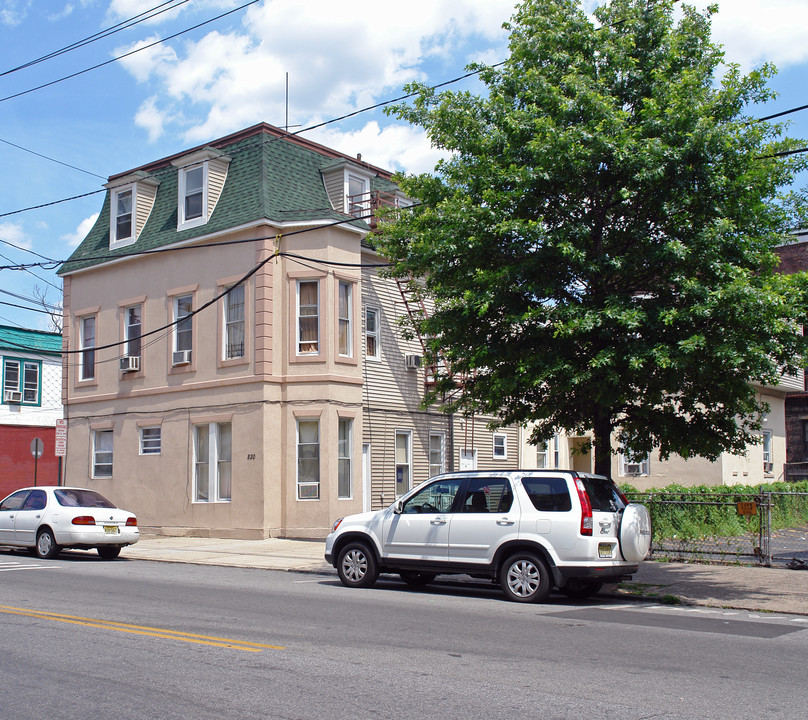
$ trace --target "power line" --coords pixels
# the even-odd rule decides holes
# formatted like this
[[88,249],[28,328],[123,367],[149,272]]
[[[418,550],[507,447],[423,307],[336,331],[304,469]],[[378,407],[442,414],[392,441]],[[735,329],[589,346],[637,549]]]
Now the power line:
[[103,176],[95,173],[61,161],[29,149],[4,139],[0,138],[0,142],[47,160],[98,178],[107,179]]
[[59,83],[119,61],[127,57],[151,48],[216,21],[222,18],[240,11],[249,6],[250,6],[262,0],[251,0],[242,5],[210,19],[139,48],[133,50],[111,59],[68,75],[32,88],[1,98],[0,102],[4,102]]
[[[173,5],[176,0],[167,0],[158,5],[97,33],[33,60],[0,73],[0,77],[22,70],[79,48],[96,41],[110,36],[123,30],[131,28],[140,23],[153,18],[163,13],[175,9],[191,0],[180,0]],[[171,4],[173,7],[164,7]]]

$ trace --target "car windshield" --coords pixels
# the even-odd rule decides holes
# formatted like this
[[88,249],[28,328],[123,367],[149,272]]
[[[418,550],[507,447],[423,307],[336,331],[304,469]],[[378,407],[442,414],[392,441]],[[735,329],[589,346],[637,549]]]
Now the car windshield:
[[593,511],[600,512],[615,512],[625,507],[625,503],[622,498],[617,487],[612,480],[605,477],[593,476],[581,476],[580,478],[585,486]]
[[100,494],[94,491],[81,489],[56,489],[54,494],[59,504],[66,507],[107,508],[114,508],[117,507]]

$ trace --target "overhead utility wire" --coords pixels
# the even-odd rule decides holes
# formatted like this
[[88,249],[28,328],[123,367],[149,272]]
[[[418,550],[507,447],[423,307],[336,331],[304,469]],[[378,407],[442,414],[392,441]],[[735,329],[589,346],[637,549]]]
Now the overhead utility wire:
[[39,157],[64,166],[95,177],[100,178],[105,180],[106,178],[103,176],[90,171],[85,170],[76,166],[60,161],[48,156],[29,149],[4,139],[0,138],[0,142],[1,142]]
[[222,18],[240,11],[247,7],[256,4],[262,0],[251,0],[242,5],[212,18],[144,46],[135,49],[111,59],[68,75],[32,88],[1,98],[0,102],[4,102],[59,83],[87,73],[93,70],[103,67],[121,60],[132,55],[151,48],[216,21]]
[[[176,0],[166,0],[166,1],[139,14],[127,19],[76,42],[70,44],[58,50],[49,53],[33,60],[0,73],[0,77],[22,70],[66,53],[134,26],[140,23],[151,19],[163,13],[175,9],[191,0],[180,0],[174,4]],[[171,7],[163,7],[167,5],[172,5]]]

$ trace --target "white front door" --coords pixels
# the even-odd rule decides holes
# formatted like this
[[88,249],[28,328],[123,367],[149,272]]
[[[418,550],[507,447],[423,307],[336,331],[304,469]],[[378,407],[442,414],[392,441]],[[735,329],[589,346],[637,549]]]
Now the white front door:
[[460,471],[468,471],[477,469],[477,449],[464,448],[460,450]]

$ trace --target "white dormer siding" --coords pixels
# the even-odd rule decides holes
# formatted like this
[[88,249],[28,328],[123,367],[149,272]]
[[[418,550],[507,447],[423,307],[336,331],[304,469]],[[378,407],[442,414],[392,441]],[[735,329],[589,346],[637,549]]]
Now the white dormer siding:
[[143,172],[138,172],[118,178],[108,183],[104,187],[110,190],[110,223],[109,244],[110,250],[134,244],[142,232],[154,206],[159,181]]
[[[370,195],[370,184],[373,174],[362,167],[346,160],[340,160],[322,170],[323,181],[330,202],[334,210],[368,219],[371,210]],[[349,202],[349,198],[361,195],[359,202]]]
[[[178,231],[200,226],[208,222],[220,198],[226,179],[231,158],[213,148],[208,147],[172,161],[172,165],[178,168]],[[201,200],[197,195],[201,194]]]

